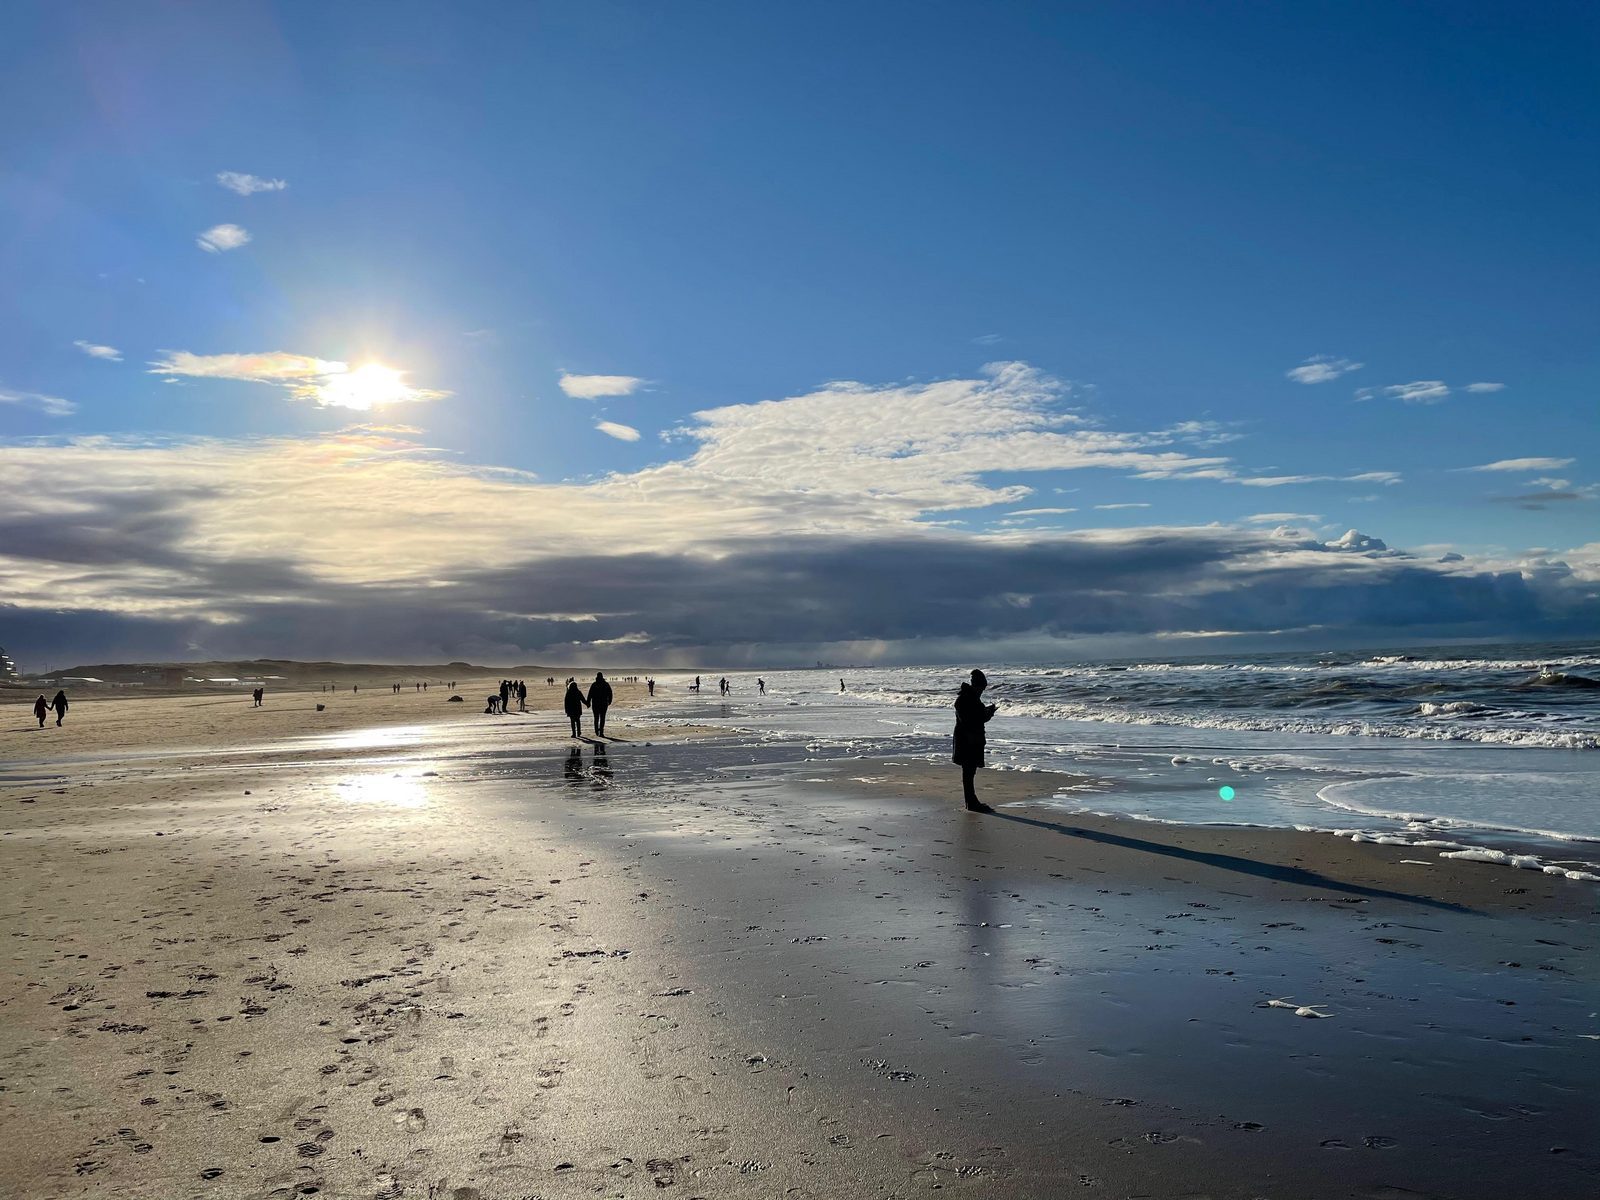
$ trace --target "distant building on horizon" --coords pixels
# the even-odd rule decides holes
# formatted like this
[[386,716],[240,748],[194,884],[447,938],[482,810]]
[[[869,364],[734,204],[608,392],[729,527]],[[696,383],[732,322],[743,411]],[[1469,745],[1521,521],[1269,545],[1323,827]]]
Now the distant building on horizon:
[[14,662],[5,651],[3,647],[0,647],[0,679],[19,679],[20,674]]

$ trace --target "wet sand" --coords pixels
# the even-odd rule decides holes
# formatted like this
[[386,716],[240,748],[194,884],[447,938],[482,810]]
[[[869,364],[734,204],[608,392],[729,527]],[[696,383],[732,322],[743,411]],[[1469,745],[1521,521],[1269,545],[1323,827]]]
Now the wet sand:
[[[323,733],[272,749],[87,753],[52,771],[25,764],[0,783],[8,953],[0,980],[0,1194],[29,1196],[270,1197],[848,1196],[1499,1197],[1594,1194],[1599,989],[1595,885],[1468,863],[1405,864],[1405,849],[1260,830],[1192,828],[1059,816],[1025,804],[1044,781],[989,772],[988,798],[1019,805],[987,818],[954,808],[954,772],[897,762],[773,763],[774,749],[666,733],[620,707],[611,745],[571,744],[556,713]],[[1321,1020],[1266,1004],[1280,996],[1332,1015]]]
[[[458,679],[459,703],[452,703],[448,686],[435,684],[424,692],[407,685],[397,694],[387,684],[347,686],[332,692],[304,689],[267,690],[263,706],[255,708],[248,691],[188,692],[150,696],[101,687],[68,689],[70,708],[63,726],[56,727],[52,712],[41,729],[31,712],[35,693],[9,690],[0,696],[0,764],[46,759],[59,762],[121,749],[146,754],[177,748],[220,750],[237,755],[256,743],[278,749],[288,739],[406,724],[435,724],[483,715],[487,696],[498,689],[498,678]],[[528,679],[527,709],[531,712],[560,711],[564,679],[555,686]],[[636,703],[647,692],[644,684],[612,681],[618,704]],[[47,701],[56,689],[45,688]]]

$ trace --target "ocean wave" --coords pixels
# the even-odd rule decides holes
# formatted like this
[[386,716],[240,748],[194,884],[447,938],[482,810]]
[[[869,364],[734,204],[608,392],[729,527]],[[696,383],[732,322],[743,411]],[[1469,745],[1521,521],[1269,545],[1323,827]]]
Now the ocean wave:
[[[1173,697],[1171,706],[1143,707],[1111,703],[1014,695],[1000,688],[992,694],[1006,716],[1036,719],[1259,732],[1464,742],[1569,750],[1600,750],[1600,733],[1585,716],[1512,712],[1471,701],[1424,701],[1394,717],[1335,714],[1308,701],[1303,693],[1292,712],[1268,713],[1237,708],[1196,707],[1187,711],[1176,706],[1184,701]],[[954,698],[946,694],[886,687],[870,694],[871,699],[890,705],[923,710],[950,709]],[[1574,720],[1581,721],[1586,728],[1569,728]]]
[[1419,704],[1414,711],[1419,715],[1433,717],[1479,716],[1496,713],[1498,710],[1486,705],[1465,701],[1439,703],[1425,702]]

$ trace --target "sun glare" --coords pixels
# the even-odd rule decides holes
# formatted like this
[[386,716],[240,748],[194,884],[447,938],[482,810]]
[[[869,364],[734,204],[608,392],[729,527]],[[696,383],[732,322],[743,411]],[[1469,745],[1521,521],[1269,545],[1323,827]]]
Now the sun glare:
[[325,405],[334,405],[359,410],[367,410],[380,405],[413,399],[416,393],[404,383],[404,372],[376,363],[368,363],[348,372],[330,376],[318,388],[320,402]]

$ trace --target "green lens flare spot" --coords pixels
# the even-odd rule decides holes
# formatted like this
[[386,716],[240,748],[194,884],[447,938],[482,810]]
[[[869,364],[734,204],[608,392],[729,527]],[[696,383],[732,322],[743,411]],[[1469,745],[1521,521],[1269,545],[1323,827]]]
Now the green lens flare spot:
[[1234,787],[1223,785],[1218,790],[1219,797],[1224,801],[1232,801],[1235,797],[1236,793]]

